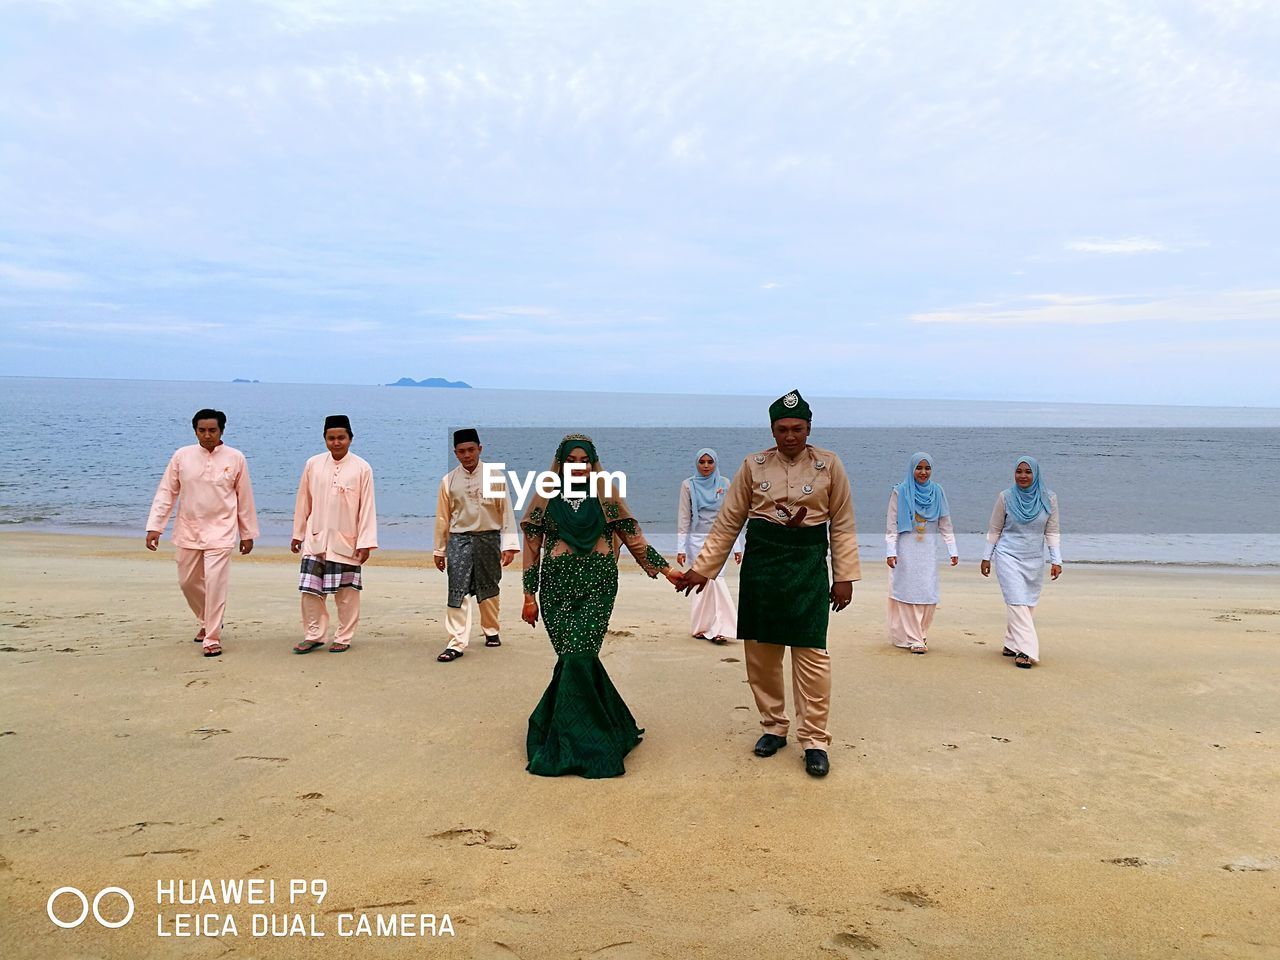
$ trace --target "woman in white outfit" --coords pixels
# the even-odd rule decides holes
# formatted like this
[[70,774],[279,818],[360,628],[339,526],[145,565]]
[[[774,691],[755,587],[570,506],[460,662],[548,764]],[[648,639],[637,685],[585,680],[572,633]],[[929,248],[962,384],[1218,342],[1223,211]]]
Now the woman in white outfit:
[[927,637],[939,599],[939,580],[937,562],[937,546],[939,537],[946,545],[952,567],[958,563],[956,541],[945,492],[932,478],[932,458],[925,452],[914,454],[908,464],[905,479],[893,488],[889,499],[886,520],[886,562],[892,573],[887,608],[888,631],[893,644],[920,655],[928,652]]
[[[695,474],[681,482],[677,523],[677,565],[692,566],[719,511],[730,481],[719,472],[717,452],[709,448],[698,450]],[[737,613],[722,570],[702,592],[693,594],[690,629],[693,636],[720,644],[737,635]],[[741,533],[733,548],[734,562],[740,564],[743,556],[743,537]]]
[[1042,590],[1046,548],[1051,566],[1051,580],[1057,580],[1062,570],[1059,511],[1056,494],[1042,487],[1038,462],[1029,456],[1016,461],[1014,486],[998,493],[991,517],[981,572],[984,577],[989,575],[993,561],[1008,613],[1003,655],[1013,657],[1016,667],[1029,668],[1040,660],[1038,636],[1034,627],[1033,614]]

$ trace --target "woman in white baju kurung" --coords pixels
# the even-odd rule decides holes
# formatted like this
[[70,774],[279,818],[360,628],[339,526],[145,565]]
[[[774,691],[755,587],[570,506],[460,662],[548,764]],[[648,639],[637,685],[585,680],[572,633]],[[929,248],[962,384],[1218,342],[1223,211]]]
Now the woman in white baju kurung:
[[1034,610],[1039,601],[1043,584],[1046,548],[1051,566],[1051,579],[1056,580],[1062,571],[1059,510],[1056,494],[1042,487],[1038,464],[1032,457],[1023,457],[1016,462],[1014,486],[998,493],[992,513],[981,570],[982,576],[988,576],[993,565],[1009,612],[1002,654],[1014,658],[1015,666],[1027,668],[1040,661],[1039,642],[1033,619]]
[[[708,447],[698,451],[695,474],[683,481],[680,489],[677,525],[677,564],[692,566],[718,514],[730,481],[718,471],[717,453]],[[692,636],[721,644],[737,635],[737,612],[722,571],[699,593],[693,593],[690,626]],[[733,549],[735,563],[741,563],[743,554],[743,535],[739,534]]]
[[888,631],[893,644],[920,655],[928,652],[927,637],[939,599],[937,551],[939,537],[946,544],[952,567],[958,563],[956,541],[944,489],[931,479],[932,459],[927,453],[916,453],[909,462],[905,479],[894,487],[889,498],[886,520],[886,562],[892,571],[887,608]]

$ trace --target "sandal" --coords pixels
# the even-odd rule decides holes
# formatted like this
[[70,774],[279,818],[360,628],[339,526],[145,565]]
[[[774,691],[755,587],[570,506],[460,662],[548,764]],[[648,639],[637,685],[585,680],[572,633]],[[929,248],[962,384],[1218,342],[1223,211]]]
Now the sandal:
[[717,645],[727,645],[730,639],[722,635],[718,635],[709,639],[713,643]]
[[1014,663],[1016,667],[1027,669],[1031,668],[1033,664],[1032,660],[1026,655],[1020,653],[1016,655]]
[[1009,657],[1015,657],[1018,655],[1016,651],[1012,650],[1006,646],[1002,651],[1002,656]]
[[437,662],[447,663],[455,660],[463,656],[463,652],[452,648],[447,648],[436,657]]
[[917,642],[910,644],[908,648],[910,653],[915,654],[924,654],[928,653],[928,648],[926,643],[922,642]]
[[215,641],[203,647],[203,656],[208,657],[213,657],[220,656],[223,652],[220,644],[216,641]]
[[502,645],[499,635],[495,635],[491,636],[487,636],[485,640],[485,647],[498,647]]
[[305,654],[325,645],[323,641],[307,641],[305,640],[300,642],[292,648],[295,654]]
[[329,647],[327,652],[332,653],[339,653],[347,651],[350,647],[350,643],[343,643],[334,641]]

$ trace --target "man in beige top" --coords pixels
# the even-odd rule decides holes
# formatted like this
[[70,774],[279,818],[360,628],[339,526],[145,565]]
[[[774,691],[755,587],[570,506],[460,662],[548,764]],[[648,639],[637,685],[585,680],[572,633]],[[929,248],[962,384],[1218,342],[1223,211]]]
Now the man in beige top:
[[[765,731],[753,749],[757,756],[770,757],[785,745],[790,723],[785,711],[783,655],[790,646],[798,740],[805,751],[805,770],[817,778],[828,774],[830,671],[826,640],[829,612],[847,608],[860,573],[853,506],[847,473],[835,453],[807,444],[812,418],[810,407],[795,390],[771,404],[770,415],[776,446],[747,457],[736,474],[695,564],[684,576],[684,590],[701,589],[722,567],[742,526],[746,525],[746,549],[741,571],[737,636],[743,638],[747,675]],[[830,535],[831,573],[827,570],[828,530]]]
[[513,511],[505,491],[499,498],[485,498],[481,444],[476,429],[466,428],[454,432],[454,451],[460,465],[441,479],[436,510],[434,556],[437,569],[448,572],[448,601],[446,625],[450,640],[436,660],[447,663],[460,658],[467,647],[471,625],[471,611],[467,596],[476,596],[486,647],[501,646],[499,631],[499,586],[502,568],[510,564],[519,548]]
[[173,454],[156,491],[146,526],[146,549],[154,551],[176,503],[177,514],[172,535],[180,587],[199,627],[194,639],[201,644],[206,658],[222,654],[220,639],[228,590],[231,553],[237,546],[241,555],[250,554],[259,531],[248,468],[244,455],[221,441],[227,418],[223,412],[205,408],[193,415],[192,424],[198,443],[180,448]]

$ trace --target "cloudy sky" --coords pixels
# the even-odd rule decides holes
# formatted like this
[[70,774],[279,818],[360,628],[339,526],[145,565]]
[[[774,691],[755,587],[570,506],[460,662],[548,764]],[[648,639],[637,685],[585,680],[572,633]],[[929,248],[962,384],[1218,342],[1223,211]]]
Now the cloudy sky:
[[405,0],[0,0],[0,374],[363,383],[440,375],[490,387],[773,393],[797,384],[812,394],[1280,405],[1280,4],[1263,0],[1053,0],[1018,2],[599,0],[412,2]]

